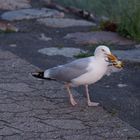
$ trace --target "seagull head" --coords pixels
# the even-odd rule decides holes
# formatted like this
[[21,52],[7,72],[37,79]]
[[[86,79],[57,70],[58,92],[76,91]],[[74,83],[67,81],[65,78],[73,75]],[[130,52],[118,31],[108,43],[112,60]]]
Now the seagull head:
[[105,58],[111,55],[113,55],[108,47],[103,45],[101,45],[96,48],[94,53],[95,57],[101,57]]
[[94,54],[96,58],[103,58],[105,61],[110,62],[114,65],[119,68],[123,67],[123,65],[121,61],[119,61],[117,57],[111,53],[110,49],[106,46],[102,45],[101,45],[99,46],[95,49],[95,50]]

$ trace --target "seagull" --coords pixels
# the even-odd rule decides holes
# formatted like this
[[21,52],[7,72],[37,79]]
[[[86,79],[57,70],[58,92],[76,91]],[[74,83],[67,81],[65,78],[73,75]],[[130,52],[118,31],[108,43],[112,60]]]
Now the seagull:
[[66,64],[51,68],[41,72],[34,72],[33,71],[32,76],[43,79],[54,80],[60,81],[64,82],[67,89],[71,105],[74,106],[77,104],[71,92],[70,88],[73,87],[82,85],[85,86],[85,91],[87,99],[87,105],[90,106],[97,106],[100,104],[96,102],[92,102],[90,99],[88,87],[88,85],[93,84],[101,79],[106,73],[110,64],[110,60],[112,63],[112,64],[118,68],[120,68],[122,67],[122,63],[113,55],[108,47],[103,45],[100,45],[95,49],[94,56],[78,59]]

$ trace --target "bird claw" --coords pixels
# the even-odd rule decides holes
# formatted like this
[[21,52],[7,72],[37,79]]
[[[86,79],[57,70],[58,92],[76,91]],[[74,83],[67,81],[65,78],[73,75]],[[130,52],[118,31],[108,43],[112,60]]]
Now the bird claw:
[[99,103],[95,102],[88,102],[88,106],[90,106],[95,107],[99,105]]
[[73,99],[71,100],[70,101],[72,105],[73,106],[77,105],[77,102]]

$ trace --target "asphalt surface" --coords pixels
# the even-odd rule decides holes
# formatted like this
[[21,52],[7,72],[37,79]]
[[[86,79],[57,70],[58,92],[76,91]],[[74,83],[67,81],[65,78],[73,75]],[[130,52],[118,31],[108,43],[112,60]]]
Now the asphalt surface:
[[[52,28],[47,28],[38,24],[34,20],[30,21],[18,22],[15,23],[20,27],[21,31],[17,33],[10,33],[0,34],[0,49],[9,51],[15,54],[21,58],[40,68],[44,70],[51,67],[71,61],[71,59],[63,56],[48,56],[38,53],[39,49],[47,47],[74,47],[83,48],[85,46],[75,44],[72,40],[64,40],[63,38],[67,33],[79,31],[89,31],[92,29],[88,27],[69,28],[63,29]],[[108,77],[105,77],[100,81],[95,84],[90,86],[90,93],[92,100],[100,102],[103,107],[108,111],[113,114],[117,115],[123,120],[127,122],[134,127],[140,130],[140,84],[139,80],[140,76],[140,63],[126,63],[124,70],[118,73],[115,73]],[[42,41],[38,39],[41,33],[44,33],[47,37],[51,37],[53,41]],[[80,88],[76,88],[77,92],[81,92],[82,97],[84,94],[81,86]],[[118,87],[118,84],[125,84],[125,87]],[[129,46],[124,48],[129,50],[133,46]],[[9,44],[17,44],[15,46]],[[119,45],[119,49],[121,48]]]

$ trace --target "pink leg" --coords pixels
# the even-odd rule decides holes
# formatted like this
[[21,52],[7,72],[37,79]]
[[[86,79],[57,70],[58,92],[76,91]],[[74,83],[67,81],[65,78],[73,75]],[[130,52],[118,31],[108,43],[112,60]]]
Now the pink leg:
[[85,85],[86,93],[88,106],[98,106],[99,104],[100,103],[93,102],[92,103],[89,96],[88,85]]
[[73,97],[73,96],[70,90],[69,84],[66,84],[66,87],[69,95],[70,101],[70,103],[73,105],[71,106],[75,106],[77,104]]

